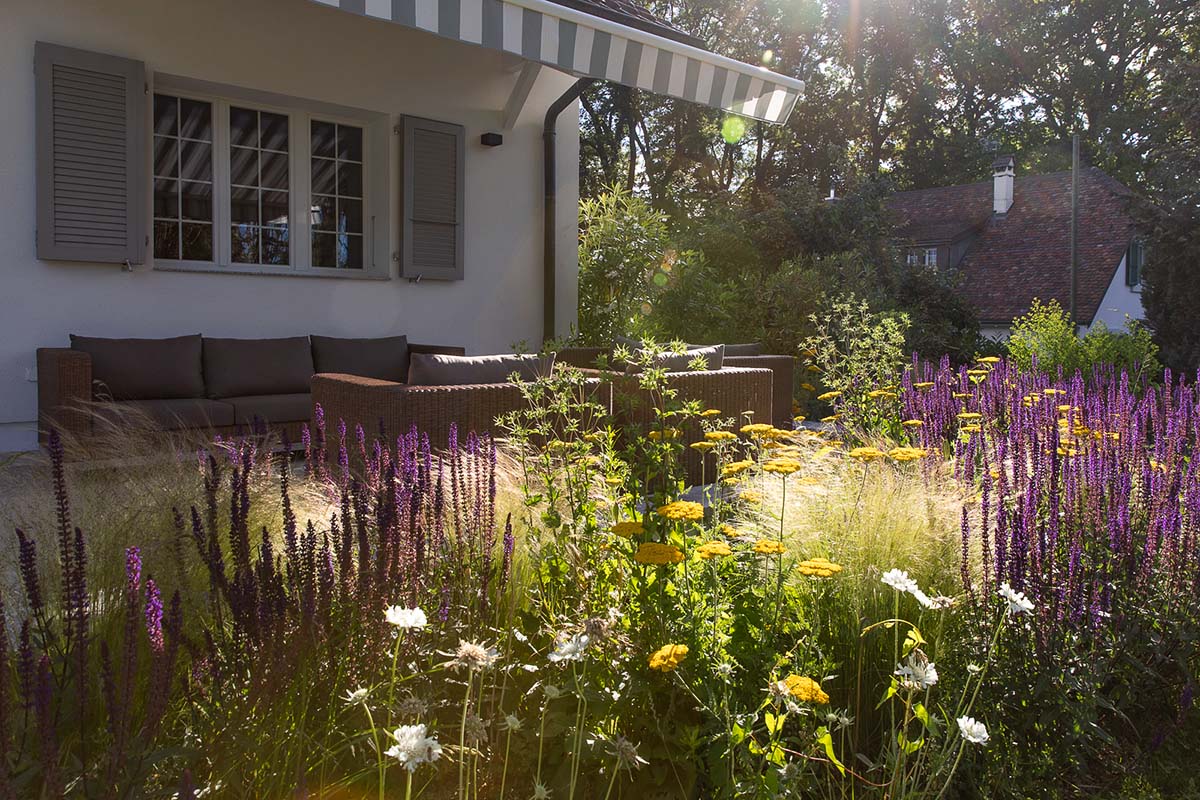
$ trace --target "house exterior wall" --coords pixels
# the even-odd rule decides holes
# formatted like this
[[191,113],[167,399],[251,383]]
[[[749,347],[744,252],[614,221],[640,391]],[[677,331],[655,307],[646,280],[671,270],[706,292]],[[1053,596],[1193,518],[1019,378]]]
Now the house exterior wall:
[[[0,202],[0,452],[33,446],[36,414],[35,347],[67,345],[69,333],[121,337],[153,337],[196,333],[240,338],[315,334],[361,337],[406,333],[412,341],[461,345],[471,353],[502,352],[521,340],[535,347],[542,337],[542,118],[547,107],[574,79],[543,68],[519,117],[499,148],[480,146],[480,133],[501,130],[504,110],[523,63],[512,56],[451,41],[386,22],[362,18],[303,0],[104,0],[41,0],[35,4],[4,0],[0,32]],[[35,136],[34,45],[38,40],[145,61],[152,82],[156,72],[388,114],[396,122],[406,114],[465,126],[465,280],[450,282],[400,280],[393,262],[390,280],[201,273],[155,270],[152,259],[128,272],[115,265],[39,261],[35,256]],[[575,322],[577,283],[578,115],[569,109],[560,116],[558,143],[558,325],[563,333]],[[399,142],[392,137],[389,162],[391,252],[399,250]]]
[[1136,290],[1126,284],[1126,256],[1122,260],[1109,285],[1093,321],[1092,326],[1102,321],[1110,330],[1123,330],[1127,317],[1139,321],[1144,320],[1145,316],[1140,288]]

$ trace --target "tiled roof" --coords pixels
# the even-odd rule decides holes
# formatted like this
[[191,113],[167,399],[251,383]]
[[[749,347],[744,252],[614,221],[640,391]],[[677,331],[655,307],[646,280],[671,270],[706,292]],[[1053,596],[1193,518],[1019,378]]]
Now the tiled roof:
[[706,47],[702,41],[664,19],[652,13],[643,6],[633,0],[551,0],[557,4],[679,42],[698,47]]
[[[1058,300],[1065,309],[1069,306],[1070,280],[1070,199],[1071,175],[1070,171],[1015,177],[1013,205],[1005,216],[992,214],[992,182],[896,193],[890,202],[899,235],[906,241],[929,244],[952,241],[975,231],[979,233],[959,265],[962,292],[975,306],[983,323],[1005,324],[1028,311],[1033,299]],[[1134,233],[1134,223],[1128,212],[1129,190],[1097,168],[1081,170],[1078,243],[1078,313],[1080,324],[1091,324]]]

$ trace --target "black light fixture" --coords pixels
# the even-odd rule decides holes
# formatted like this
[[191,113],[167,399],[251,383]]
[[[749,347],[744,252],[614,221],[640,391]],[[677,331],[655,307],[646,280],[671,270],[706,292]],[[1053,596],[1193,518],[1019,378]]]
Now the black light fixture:
[[502,145],[503,141],[503,137],[501,134],[493,132],[489,132],[481,135],[480,140],[481,145],[488,147],[494,147]]

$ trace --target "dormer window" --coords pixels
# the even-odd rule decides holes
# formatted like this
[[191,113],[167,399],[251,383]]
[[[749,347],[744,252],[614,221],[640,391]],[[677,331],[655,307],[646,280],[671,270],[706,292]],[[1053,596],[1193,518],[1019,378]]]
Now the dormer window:
[[906,264],[910,267],[915,267],[920,266],[931,269],[936,269],[938,265],[938,255],[936,247],[919,247],[909,249],[906,254]]

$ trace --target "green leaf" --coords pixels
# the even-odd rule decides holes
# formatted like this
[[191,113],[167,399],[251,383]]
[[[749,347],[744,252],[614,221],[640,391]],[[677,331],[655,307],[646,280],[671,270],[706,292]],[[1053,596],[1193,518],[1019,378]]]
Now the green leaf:
[[832,736],[826,727],[822,726],[817,731],[817,741],[823,745],[827,757],[830,761],[839,771],[843,776],[847,773],[844,765],[839,761],[834,752]]
[[772,734],[778,734],[782,727],[785,719],[783,715],[776,715],[767,711],[764,715],[764,719],[768,732]]
[[924,737],[910,741],[902,731],[897,731],[897,740],[898,744],[905,754],[910,754],[919,749],[924,743]]
[[730,730],[730,736],[731,744],[736,746],[746,739],[746,733],[740,724],[734,723]]
[[930,729],[931,725],[930,715],[922,703],[916,702],[912,710],[914,715],[923,725],[926,729]]

